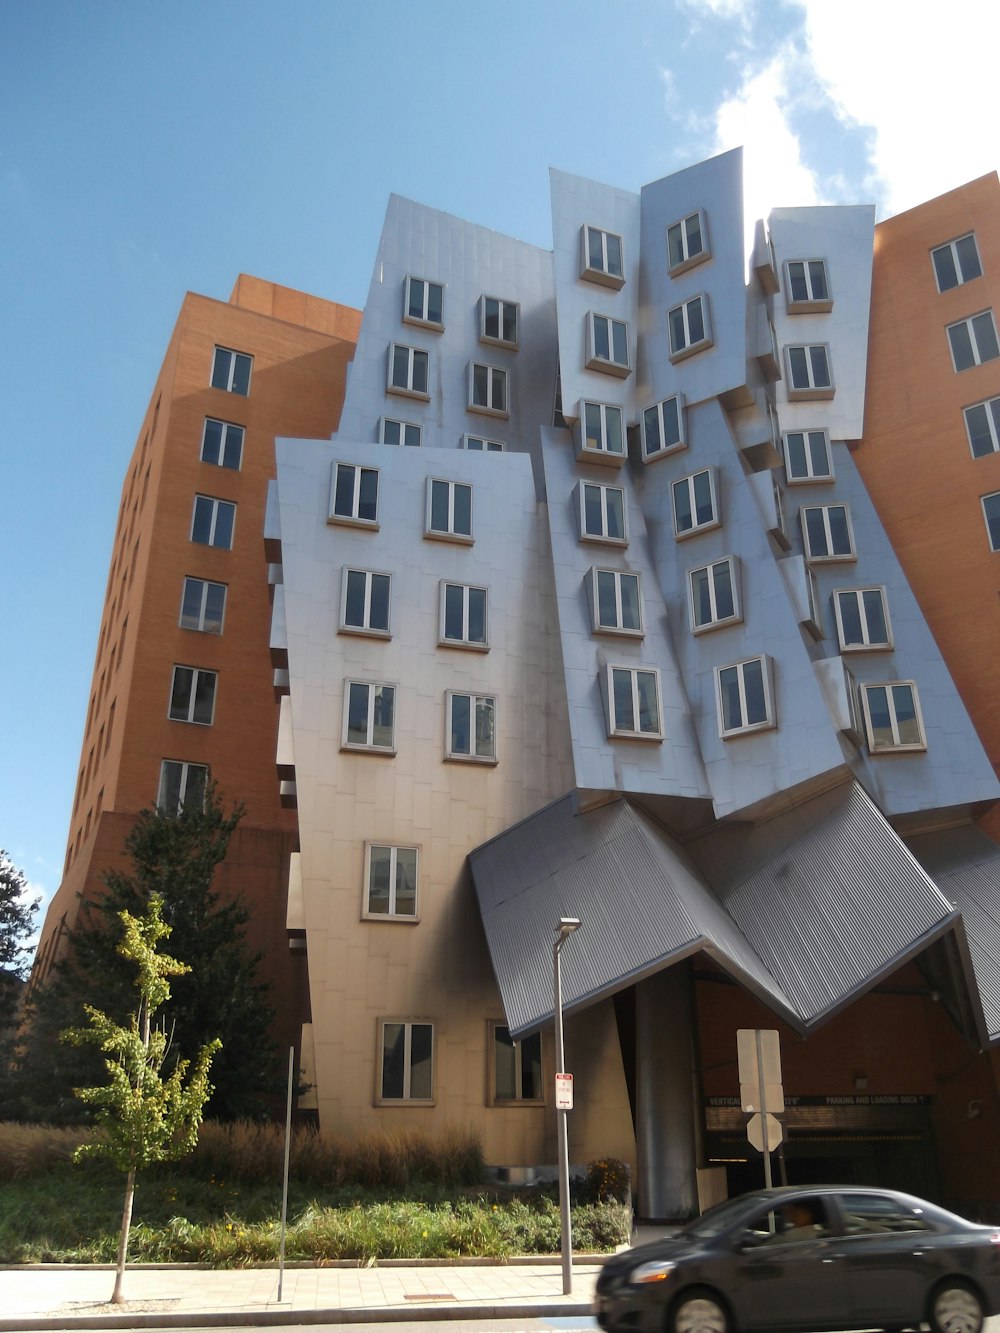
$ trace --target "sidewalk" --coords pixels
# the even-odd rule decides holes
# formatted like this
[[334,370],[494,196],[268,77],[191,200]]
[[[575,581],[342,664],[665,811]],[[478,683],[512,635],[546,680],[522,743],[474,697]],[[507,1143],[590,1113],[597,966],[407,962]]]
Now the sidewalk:
[[589,1314],[602,1256],[574,1258],[572,1295],[563,1296],[560,1261],[514,1260],[508,1263],[383,1261],[377,1266],[286,1267],[280,1304],[277,1300],[278,1268],[221,1270],[175,1265],[130,1266],[125,1274],[123,1306],[109,1304],[115,1274],[112,1266],[39,1265],[0,1269],[0,1333],[27,1333],[31,1330],[255,1326],[441,1319],[530,1318]]

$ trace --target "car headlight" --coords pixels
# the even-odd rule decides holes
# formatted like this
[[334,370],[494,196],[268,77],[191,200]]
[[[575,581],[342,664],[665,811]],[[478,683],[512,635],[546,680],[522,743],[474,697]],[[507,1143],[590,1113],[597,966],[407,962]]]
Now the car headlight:
[[628,1278],[628,1283],[640,1285],[660,1282],[666,1280],[675,1266],[673,1261],[655,1261],[642,1264],[630,1271]]

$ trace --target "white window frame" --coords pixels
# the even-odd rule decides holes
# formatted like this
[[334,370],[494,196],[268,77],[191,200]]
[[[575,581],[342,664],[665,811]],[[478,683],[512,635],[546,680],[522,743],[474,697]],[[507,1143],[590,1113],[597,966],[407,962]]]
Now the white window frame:
[[[596,566],[590,570],[588,578],[592,625],[594,634],[607,634],[632,638],[642,638],[645,632],[641,580],[640,574],[635,571],[622,571]],[[613,624],[603,623],[600,618],[600,588],[601,576],[605,576],[613,581],[614,590],[615,620]],[[635,581],[636,600],[638,623],[635,627],[624,625],[622,582],[627,579]]]
[[[668,310],[667,317],[667,328],[670,361],[674,363],[696,354],[714,345],[708,295],[703,292],[689,298]],[[691,334],[691,320],[693,308],[699,306],[703,332],[701,338],[693,341]],[[679,346],[675,341],[673,316],[678,313],[682,316],[684,341]]]
[[[388,572],[344,565],[342,573],[340,615],[338,633],[385,639],[391,638],[392,578]],[[361,577],[364,581],[363,601],[364,605],[364,624],[358,625],[347,622],[348,595],[352,575]],[[371,624],[371,605],[375,579],[386,579],[388,583],[387,614],[387,623],[385,629]]]
[[[717,477],[715,468],[704,468],[677,479],[671,483],[671,513],[675,540],[680,541],[685,540],[695,535],[721,526],[721,520]],[[706,475],[709,479],[712,508],[712,518],[702,522],[697,521],[695,487],[697,479]],[[688,496],[692,519],[692,526],[679,529],[676,497],[680,488],[684,488]]]
[[[380,478],[380,469],[369,465],[342,461],[338,461],[333,464],[331,480],[331,491],[327,523],[361,527],[377,531],[379,526],[378,515]],[[351,513],[343,513],[336,510],[337,499],[341,469],[353,471]],[[362,481],[366,475],[374,475],[376,491],[374,519],[360,515]]]
[[[643,463],[649,463],[687,448],[685,411],[683,394],[676,393],[644,409],[639,427]],[[671,428],[676,421],[677,439],[668,441],[668,437],[675,432]],[[649,441],[650,435],[659,442],[654,448],[650,448]]]
[[[987,457],[992,453],[1000,452],[1000,395],[965,407],[963,413],[969,445],[973,458]],[[986,433],[989,443],[989,449],[976,449],[976,438],[982,439],[981,432],[974,434],[970,419],[970,413],[974,413],[981,408],[985,419]]]
[[[175,664],[172,670],[171,683],[168,704],[168,720],[198,726],[213,726],[218,686],[218,671],[181,664]],[[177,688],[179,672],[190,673],[190,690],[186,717],[174,712],[174,696]],[[198,695],[198,691],[202,676],[209,683],[211,714],[207,721],[194,716]]]
[[[818,257],[787,259],[784,265],[785,276],[786,310],[788,314],[813,313],[826,313],[833,309],[832,290],[830,286],[828,265],[825,259]],[[800,277],[806,292],[805,296],[796,297],[793,292],[794,281],[793,268],[801,269]],[[812,270],[813,265],[820,265],[825,294],[816,292],[816,276]]]
[[[585,223],[581,230],[581,263],[580,274],[581,278],[618,290],[625,284],[625,264],[623,239],[620,234]],[[616,242],[621,262],[621,273],[615,273],[610,265],[608,239],[612,236]],[[591,261],[590,234],[600,237],[601,266],[594,266]]]
[[[473,361],[468,366],[468,411],[507,419],[509,415],[510,391],[510,375],[506,368],[489,363]],[[477,370],[486,372],[486,395],[484,401],[476,401],[476,374]],[[499,397],[502,401],[498,406],[494,400]],[[498,384],[503,387],[497,391]]]
[[[545,1104],[545,1094],[546,1082],[541,1032],[535,1032],[519,1040],[511,1038],[508,1026],[500,1020],[489,1020],[488,1044],[489,1058],[489,1103],[494,1106],[507,1107],[517,1105],[540,1106]],[[498,1090],[499,1082],[497,1075],[497,1057],[500,1033],[506,1033],[505,1046],[508,1041],[513,1049],[515,1095],[511,1097],[501,1097]],[[539,1076],[537,1097],[525,1097],[523,1092],[524,1062],[527,1042],[532,1044],[532,1050],[537,1050]]]
[[[919,753],[927,750],[926,737],[916,682],[912,680],[864,682],[860,687],[861,700],[868,751],[874,755],[897,753]],[[909,689],[920,740],[916,742],[901,742],[899,738],[899,725],[896,701],[894,691],[898,688]],[[880,744],[876,742],[871,712],[870,695],[877,690],[884,690],[893,740],[891,744]]]
[[[489,596],[487,588],[463,583],[453,580],[441,580],[439,592],[439,646],[464,649],[481,652],[488,652],[490,647],[489,636]],[[462,593],[462,636],[458,638],[447,636],[446,612],[449,588],[459,589]],[[483,598],[483,620],[484,636],[482,640],[472,639],[470,635],[470,603],[472,593],[481,593]]]
[[[497,715],[497,696],[491,693],[457,690],[448,690],[445,694],[445,721],[444,756],[446,760],[490,766],[495,766],[499,761]],[[453,710],[456,699],[468,701],[470,717],[469,740],[469,753],[453,748]],[[479,711],[484,705],[492,709],[492,753],[480,754],[472,752],[479,742],[478,728]]]
[[[422,427],[419,423],[393,418],[380,417],[378,443],[404,447],[420,447],[422,443]],[[386,437],[393,434],[397,434],[398,438],[394,440]],[[409,438],[411,434],[415,434],[415,438]]]
[[[931,249],[930,255],[938,293],[952,290],[982,276],[983,272],[982,261],[974,231],[970,231]],[[972,241],[978,271],[965,276],[958,246],[967,239]],[[936,256],[948,251],[955,276],[955,282],[942,286],[942,276],[939,269]]]
[[[388,352],[386,391],[391,394],[429,401],[430,365],[430,354],[427,350],[406,344],[390,342]],[[395,378],[397,370],[397,357],[399,353],[405,354],[401,362],[404,373],[401,382]],[[424,386],[420,387],[421,378]]]
[[[628,545],[628,510],[624,488],[592,482],[581,482],[578,491],[578,505],[580,540],[605,544],[611,544],[624,547]],[[587,530],[587,512],[586,499],[588,489],[600,492],[602,524],[602,533],[593,533]],[[621,497],[623,535],[619,537],[608,534],[609,518],[608,496],[613,491]]]
[[[437,477],[429,477],[427,481],[426,496],[425,535],[428,539],[440,540],[470,545],[474,542],[473,488],[470,482],[458,481]],[[436,486],[447,486],[448,510],[448,528],[435,528],[432,523],[434,491]],[[469,533],[456,531],[456,497],[459,487],[469,492]]]
[[[715,678],[718,728],[720,737],[726,739],[776,728],[773,669],[772,659],[765,653],[720,666],[715,669]],[[747,668],[760,663],[765,706],[765,718],[751,723],[744,722],[737,726],[726,727],[722,685],[722,673],[736,670],[738,687],[740,714],[745,719],[747,715]]]
[[[655,667],[616,662],[605,665],[602,674],[602,691],[605,699],[608,736],[613,739],[631,739],[662,743],[664,736],[662,698],[659,669]],[[632,721],[640,718],[639,676],[652,678],[657,718],[655,728],[641,729],[620,725],[615,704],[615,673],[622,673],[630,678]]]
[[[829,343],[803,343],[798,344],[787,344],[784,349],[785,359],[787,396],[789,401],[831,400],[836,394]],[[793,373],[793,363],[796,359],[795,353],[803,353],[802,367],[806,373],[804,378]],[[820,377],[816,354],[821,352],[825,361],[827,379],[823,381]]]
[[[580,400],[578,410],[577,436],[578,440],[577,456],[618,466],[624,462],[627,456],[627,442],[625,416],[621,405],[590,400]],[[611,414],[616,414],[619,424],[618,438],[621,446],[617,451],[610,448],[609,420]],[[593,409],[599,417],[598,434],[592,437],[588,434],[588,419]],[[596,445],[590,445],[591,437],[597,441]]]
[[[484,344],[493,345],[516,350],[519,345],[520,323],[520,303],[511,300],[482,294],[479,303],[479,341]],[[501,332],[495,335],[487,332],[490,301],[496,304],[497,327]],[[505,320],[505,315],[508,310],[512,310],[514,323],[514,337],[509,339],[502,336]]]
[[[405,323],[440,331],[444,328],[443,316],[444,284],[407,274],[404,285],[403,313],[402,318]],[[441,320],[430,319],[430,291],[434,287],[440,292]],[[423,288],[419,304],[423,313],[419,315],[413,314],[411,309],[414,284],[420,283]]]
[[[672,223],[666,228],[667,264],[668,273],[672,278],[712,258],[707,226],[707,220],[704,211],[699,209]],[[697,250],[692,251],[692,230],[690,223],[697,222],[700,245]],[[680,259],[674,260],[671,254],[671,242],[674,235],[680,240]]]
[[[232,550],[235,542],[235,527],[237,506],[235,502],[205,495],[198,493],[195,497],[192,518],[190,538],[191,542],[222,550]],[[197,516],[200,501],[212,505],[209,527],[209,540],[205,542],[197,541],[194,534]],[[220,513],[225,509],[232,511],[232,519],[229,544],[216,543],[215,538],[218,531]]]
[[460,447],[471,452],[506,452],[506,442],[471,434],[464,434],[461,439]]
[[[886,587],[877,585],[868,587],[835,588],[832,594],[838,641],[841,652],[850,653],[859,652],[890,651],[894,648],[892,628],[889,611]],[[872,640],[868,611],[865,602],[865,594],[876,594],[881,601],[881,610],[886,630],[886,641]],[[848,643],[842,611],[842,599],[854,599],[863,641]]]
[[[208,465],[235,471],[241,471],[245,436],[245,427],[236,423],[228,422],[218,418],[206,417],[204,423],[200,454],[200,460]],[[219,457],[215,460],[206,457],[206,447],[210,425],[221,427],[221,436],[219,442]],[[231,443],[235,443],[236,463],[225,462]]]
[[[433,1105],[435,1101],[436,1053],[436,1035],[434,1023],[427,1019],[415,1018],[388,1018],[378,1019],[375,1105]],[[400,1097],[388,1096],[385,1091],[385,1029],[400,1025],[404,1032],[404,1055],[403,1092]],[[417,1026],[430,1028],[430,1047],[431,1051],[430,1072],[430,1095],[426,1097],[416,1097],[412,1095],[412,1047],[413,1031]]]
[[[223,633],[228,593],[228,585],[196,576],[185,576],[182,588],[182,598],[178,624],[180,628],[196,632],[219,634]],[[218,630],[206,628],[207,603],[209,592],[213,588],[222,589],[222,604]],[[184,624],[184,607],[187,600],[188,585],[198,585],[200,589],[199,605],[197,618],[198,625]]]
[[[397,687],[394,683],[389,682],[347,678],[344,683],[343,711],[341,749],[360,753],[395,754],[395,731]],[[375,690],[391,691],[392,709],[391,737],[388,745],[376,744],[374,740],[375,716]],[[362,742],[349,739],[350,706],[352,687],[367,690],[366,721],[366,740]]]
[[989,543],[991,551],[996,552],[1000,551],[1000,491],[981,496],[981,504]]
[[[622,378],[628,377],[632,371],[630,347],[631,334],[628,322],[612,316],[588,310],[586,317],[586,368]],[[620,329],[624,340],[624,350],[625,360],[620,362],[615,356],[616,328]],[[604,357],[598,350],[598,325],[603,328],[605,340],[607,344],[609,355]]]
[[[988,309],[947,325],[946,329],[954,370],[958,373],[986,364],[1000,356],[1000,342],[998,342],[995,319],[992,309]],[[965,328],[973,360],[968,364],[959,365],[953,331]],[[984,349],[980,347],[980,335],[985,318],[989,320],[989,330],[992,335],[992,345],[996,352],[985,346],[988,355],[983,355]]]
[[[391,844],[387,842],[373,840],[365,843],[362,919],[379,922],[398,922],[406,924],[417,924],[420,919],[420,846],[410,844]],[[371,906],[372,882],[372,854],[375,849],[386,849],[389,853],[389,888],[388,909],[385,913],[374,910]],[[396,900],[398,856],[401,851],[414,853],[414,911],[410,913],[396,911]]]
[[[157,807],[171,817],[176,817],[182,810],[187,797],[188,788],[194,775],[201,775],[202,791],[202,804],[204,800],[204,792],[210,777],[210,769],[208,765],[183,761],[164,759],[161,763],[161,770],[156,803]],[[180,768],[180,777],[177,808],[169,809],[164,805],[165,790],[167,785],[167,766]]]
[[[786,431],[783,436],[784,465],[786,484],[795,485],[829,483],[834,480],[834,471],[828,431],[824,429],[803,429],[795,431]],[[805,471],[797,472],[793,470],[791,440],[796,437],[800,438]],[[827,471],[821,472],[815,469],[814,451],[821,446],[825,456]]]
[[[250,392],[254,356],[233,349],[217,345],[214,350],[210,378],[210,387],[246,397]],[[237,367],[246,362],[246,389],[234,387],[242,377],[237,375]],[[217,369],[222,363],[221,358],[230,358],[225,374],[217,376]],[[225,379],[225,384],[216,384],[217,379]]]
[[[831,563],[852,561],[856,559],[856,550],[850,511],[847,503],[828,505],[804,505],[799,509],[804,550],[809,563]],[[848,552],[833,552],[832,532],[830,515],[833,510],[844,510],[849,546]],[[822,514],[824,535],[827,553],[817,553],[812,550],[809,535],[807,515],[815,510]]]
[[[690,569],[687,574],[690,625],[692,634],[699,635],[725,626],[742,622],[743,617],[741,595],[741,566],[739,557],[731,555]],[[716,568],[728,567],[729,585],[733,603],[733,612],[725,616],[719,616],[716,584],[714,575]],[[701,574],[705,574],[711,615],[709,620],[699,623],[696,610],[698,602],[695,590],[695,578]]]

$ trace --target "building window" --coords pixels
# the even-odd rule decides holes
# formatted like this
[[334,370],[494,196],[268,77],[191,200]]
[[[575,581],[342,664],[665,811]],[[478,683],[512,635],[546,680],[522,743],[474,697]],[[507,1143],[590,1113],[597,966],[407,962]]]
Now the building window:
[[492,763],[497,762],[496,711],[495,697],[448,691],[446,695],[446,758]]
[[784,437],[784,449],[786,481],[790,484],[833,480],[833,475],[828,436],[826,430],[788,431]]
[[439,479],[429,479],[427,497],[427,507],[425,536],[468,543],[472,542],[472,485]]
[[886,597],[884,587],[859,589],[842,589],[834,591],[834,605],[839,643],[842,651],[858,651],[872,649],[884,650],[893,647]]
[[181,628],[216,634],[222,634],[227,592],[227,585],[187,576],[184,581],[179,624]]
[[681,273],[710,257],[704,214],[698,211],[671,225],[667,229],[668,271],[671,277]]
[[676,394],[648,408],[643,412],[642,427],[642,451],[644,461],[649,461],[686,447],[683,399],[681,395]]
[[703,530],[719,526],[718,509],[714,471],[709,468],[676,480],[671,486],[675,538],[682,538]]
[[414,847],[401,847],[370,843],[366,845],[365,866],[365,893],[363,917],[398,918],[414,922],[417,918],[417,887],[418,849]]
[[462,437],[461,446],[469,451],[492,452],[504,452],[506,447],[505,442],[467,434]]
[[394,716],[395,686],[387,684],[358,681],[346,681],[342,748],[368,750],[394,753]]
[[625,442],[624,419],[622,409],[617,405],[585,401],[581,401],[579,411],[581,440],[580,455],[595,455],[604,460],[623,461],[625,454]]
[[487,589],[458,583],[442,582],[441,591],[439,644],[484,650],[488,647]]
[[689,571],[690,608],[692,631],[697,633],[741,620],[739,563],[736,557],[729,557]]
[[993,552],[1000,551],[1000,491],[982,497],[982,502],[984,517],[986,523],[990,548]]
[[658,670],[607,665],[605,681],[609,736],[653,740],[663,740],[660,704],[659,675]]
[[931,257],[939,292],[944,292],[981,276],[982,269],[974,233],[969,233],[932,250]]
[[173,671],[169,710],[169,718],[174,721],[211,725],[213,721],[217,681],[217,673],[214,671],[175,665]]
[[431,326],[436,329],[443,328],[443,285],[407,275],[405,283],[403,320],[408,323]]
[[393,343],[389,345],[387,391],[424,399],[429,399],[429,354],[424,350],[401,344]]
[[621,377],[627,377],[630,373],[628,326],[626,322],[588,311],[586,332],[587,340],[587,368],[606,372]]
[[229,550],[232,546],[236,511],[235,503],[197,494],[195,501],[190,541]]
[[516,348],[518,344],[519,306],[516,302],[483,295],[480,299],[480,341],[512,348]]
[[791,345],[786,347],[787,379],[787,392],[789,400],[829,399],[835,396],[828,345],[824,344],[806,345]]
[[1000,397],[968,407],[964,409],[964,417],[971,450],[974,457],[983,457],[995,452],[1000,452]]
[[623,246],[620,235],[585,224],[582,231],[581,277],[618,289],[624,285]]
[[947,329],[955,371],[959,372],[987,362],[1000,356],[1000,351],[992,311],[989,310],[951,325]]
[[379,470],[347,463],[335,463],[333,471],[333,485],[329,521],[371,526],[377,524]]
[[496,1102],[520,1101],[525,1102],[542,1102],[544,1098],[541,1057],[541,1038],[539,1033],[532,1034],[519,1041],[512,1039],[508,1028],[498,1023],[490,1023],[493,1056],[493,1095]]
[[924,751],[926,746],[916,686],[912,680],[862,685],[861,692],[869,751],[873,753],[896,751]]
[[724,737],[770,728],[775,726],[770,658],[761,655],[732,665],[716,669],[717,700],[720,734]]
[[709,317],[707,296],[699,295],[669,310],[668,315],[669,344],[671,361],[677,361],[711,346],[713,342]]
[[814,561],[830,561],[853,560],[855,556],[853,537],[848,509],[843,505],[802,507],[801,514],[804,544],[807,557]]
[[830,311],[833,306],[825,261],[821,259],[789,260],[785,265],[786,283],[786,308],[789,313],[821,313]]
[[502,368],[481,363],[472,362],[469,368],[469,387],[468,406],[470,410],[504,417],[508,417],[508,372]]
[[252,356],[222,347],[216,347],[214,352],[211,381],[212,387],[247,397],[249,393],[252,364]]
[[379,442],[391,445],[413,447],[419,447],[422,443],[422,428],[420,424],[382,417],[379,423]]
[[580,530],[582,539],[627,544],[626,512],[623,488],[592,483],[582,483],[580,489]]
[[400,1101],[430,1103],[433,1099],[433,1025],[428,1022],[381,1020],[379,1026],[379,1101],[384,1102]]
[[594,632],[609,632],[641,636],[643,631],[639,579],[638,574],[595,568],[590,573],[592,621]]
[[353,632],[381,637],[389,637],[390,578],[388,574],[345,567],[342,590],[340,629],[345,632]]
[[214,465],[236,470],[241,468],[244,434],[244,427],[212,418],[206,418],[204,426],[201,453],[201,461]]
[[161,811],[170,816],[178,816],[189,803],[193,807],[203,806],[209,774],[208,766],[180,761],[163,760],[156,804]]

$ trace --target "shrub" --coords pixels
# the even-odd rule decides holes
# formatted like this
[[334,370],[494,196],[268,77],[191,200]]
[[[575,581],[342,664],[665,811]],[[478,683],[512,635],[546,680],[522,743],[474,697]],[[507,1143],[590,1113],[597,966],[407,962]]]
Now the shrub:
[[588,1166],[585,1178],[578,1191],[579,1201],[592,1203],[615,1202],[622,1204],[631,1204],[630,1168],[628,1163],[616,1158],[606,1158],[593,1161]]

